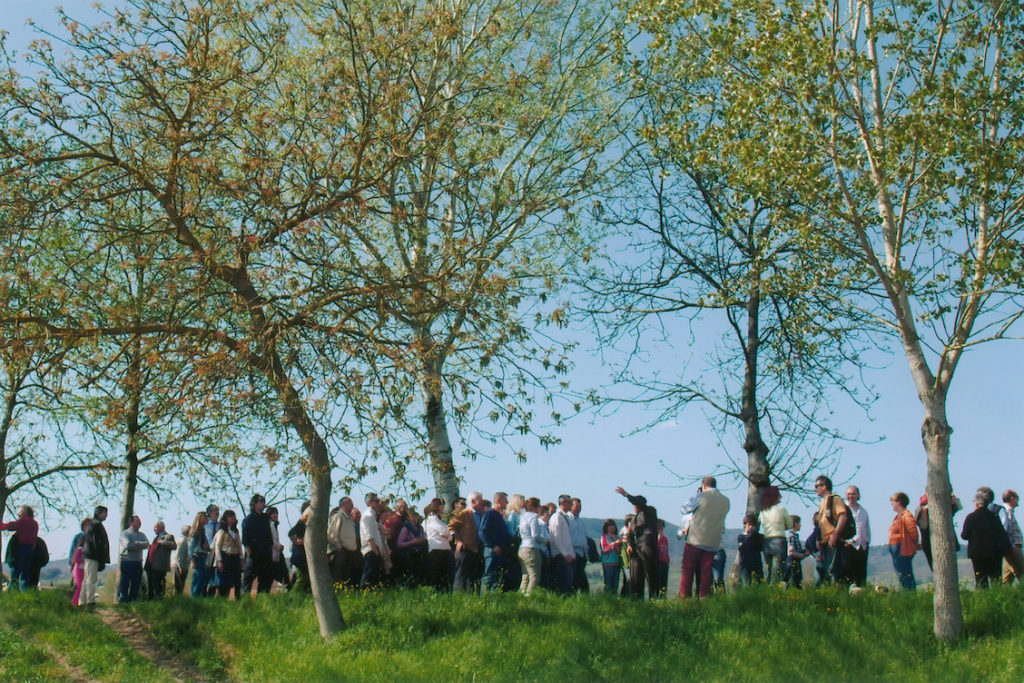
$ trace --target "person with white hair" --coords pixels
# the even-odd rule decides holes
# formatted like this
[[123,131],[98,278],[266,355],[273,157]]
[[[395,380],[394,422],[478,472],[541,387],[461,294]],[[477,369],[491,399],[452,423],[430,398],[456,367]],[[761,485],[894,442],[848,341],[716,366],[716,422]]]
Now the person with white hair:
[[10,580],[11,587],[24,591],[29,587],[33,566],[33,558],[38,534],[39,526],[34,517],[33,507],[23,504],[18,510],[18,518],[8,523],[0,522],[0,530],[15,531],[17,542]]
[[188,539],[191,533],[191,526],[187,524],[181,528],[181,535],[183,540],[178,546],[172,557],[171,564],[171,569],[174,582],[174,589],[175,595],[183,595],[190,564]]

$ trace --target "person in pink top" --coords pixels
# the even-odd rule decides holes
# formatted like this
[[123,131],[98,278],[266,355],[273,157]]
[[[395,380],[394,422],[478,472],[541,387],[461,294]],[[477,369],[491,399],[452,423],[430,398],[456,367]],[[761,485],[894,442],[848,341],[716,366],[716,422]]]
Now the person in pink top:
[[664,534],[665,526],[665,521],[662,519],[658,519],[658,555],[659,571],[658,576],[659,580],[658,591],[658,596],[665,597],[667,593],[667,588],[668,576],[670,565],[669,538]]
[[71,602],[73,606],[79,606],[80,597],[84,578],[84,565],[85,559],[84,557],[83,538],[79,539],[72,555],[72,575],[75,588],[72,597]]
[[17,535],[17,548],[15,552],[15,562],[12,567],[11,580],[11,586],[16,587],[20,590],[25,590],[29,577],[31,576],[34,550],[38,536],[38,524],[34,519],[34,511],[32,507],[23,504],[18,511],[18,518],[10,522],[0,522],[0,530],[14,531]]

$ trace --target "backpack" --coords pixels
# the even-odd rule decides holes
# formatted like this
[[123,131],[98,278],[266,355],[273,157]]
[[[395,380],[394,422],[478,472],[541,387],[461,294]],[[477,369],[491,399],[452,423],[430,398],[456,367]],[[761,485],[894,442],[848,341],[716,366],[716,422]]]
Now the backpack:
[[587,536],[588,556],[587,558],[589,562],[594,563],[601,562],[601,556],[598,550],[595,540]]
[[[838,498],[842,502],[847,518],[847,522],[840,533],[840,538],[844,540],[852,539],[857,533],[856,522],[852,511],[848,505],[836,494],[830,494],[830,497]],[[827,503],[827,512],[830,523],[835,527],[837,520],[833,519],[832,505]]]
[[33,563],[36,568],[41,568],[45,566],[49,563],[50,558],[47,546],[42,537],[37,537],[37,541],[33,551]]

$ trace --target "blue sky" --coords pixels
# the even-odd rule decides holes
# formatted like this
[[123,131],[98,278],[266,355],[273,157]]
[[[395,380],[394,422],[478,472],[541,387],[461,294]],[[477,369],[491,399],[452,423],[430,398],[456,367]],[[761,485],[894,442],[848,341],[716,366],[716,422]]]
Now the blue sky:
[[[674,471],[698,477],[726,461],[703,412],[695,405],[678,420],[630,437],[625,435],[652,419],[653,413],[633,405],[595,420],[585,416],[571,420],[559,433],[562,443],[549,449],[528,446],[528,461],[519,465],[505,450],[472,462],[459,461],[466,491],[478,489],[489,495],[498,489],[552,500],[563,491],[583,498],[584,516],[621,518],[631,507],[613,491],[619,484],[634,493],[643,493],[669,522],[678,523],[680,503],[691,495],[693,487],[679,488],[659,462],[664,461]],[[1003,342],[971,348],[960,364],[949,397],[948,416],[953,429],[950,468],[954,489],[967,503],[975,487],[986,484],[1000,492],[1006,488],[1024,489],[1024,391],[1024,367],[1021,342]],[[844,443],[835,480],[859,485],[863,504],[871,516],[874,544],[883,543],[892,514],[887,498],[898,489],[907,492],[913,501],[924,491],[926,467],[920,437],[921,411],[903,356],[891,355],[866,377],[880,395],[869,417],[845,404],[836,403],[834,421],[846,434],[860,434],[868,443]],[[18,48],[30,38],[23,21],[29,16],[45,27],[56,28],[53,8],[61,4],[72,17],[89,17],[91,0],[67,0],[63,2],[0,0],[0,29],[9,32],[9,45]],[[145,502],[139,508],[147,532],[158,512],[175,531],[201,503],[188,498],[173,504]],[[596,342],[583,337],[572,382],[581,387],[603,385],[605,366],[588,353]],[[54,558],[59,557],[73,530],[74,521],[49,516],[45,519]],[[734,505],[727,526],[738,528],[747,493],[743,482],[724,480],[719,483]],[[783,498],[790,512],[809,518],[810,506],[790,493]],[[700,356],[703,350],[682,348],[656,355],[654,362],[692,353]],[[284,517],[291,523],[298,512],[287,507]],[[111,519],[118,518],[117,503],[111,500]],[[725,443],[739,459],[738,444]],[[384,484],[369,480],[366,489]]]

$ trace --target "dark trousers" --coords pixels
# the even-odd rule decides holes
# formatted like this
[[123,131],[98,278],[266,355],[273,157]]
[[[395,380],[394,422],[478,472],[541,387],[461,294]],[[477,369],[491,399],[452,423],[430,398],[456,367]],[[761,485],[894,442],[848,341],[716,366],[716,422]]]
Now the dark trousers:
[[259,558],[247,557],[243,566],[241,584],[241,594],[246,595],[250,594],[254,583],[256,584],[258,593],[269,593],[275,576],[276,571],[272,558]]
[[166,579],[167,571],[151,569],[146,569],[147,583],[147,599],[151,600],[158,599],[162,599],[166,593]]
[[789,586],[802,590],[803,579],[802,564],[802,560],[793,556],[788,556],[787,561],[785,579]]
[[135,561],[121,560],[120,565],[120,579],[118,593],[118,603],[133,602],[137,600],[142,578],[143,569],[143,565],[141,561]]
[[997,584],[1001,582],[1002,564],[1002,556],[995,557],[975,558],[971,558],[977,588],[986,588],[990,587],[990,582]]
[[585,555],[582,555],[577,552],[572,567],[573,576],[572,583],[572,591],[585,594],[589,594],[590,590],[589,582],[586,573],[586,568],[587,560]]
[[177,567],[173,570],[174,580],[174,587],[175,595],[183,595],[186,583],[186,579],[188,574],[188,567],[187,565],[183,567]]
[[658,596],[659,572],[658,549],[656,545],[642,544],[637,547],[639,552],[640,571],[638,577],[632,577],[633,569],[631,565],[631,594],[638,599],[643,599],[644,585],[646,583],[649,597],[654,598]]
[[863,587],[866,583],[866,579],[868,560],[868,553],[867,549],[862,550],[851,546],[846,546],[844,549],[845,576],[848,581],[859,587]]
[[372,589],[380,586],[382,575],[382,562],[379,554],[371,551],[364,556],[363,561],[363,569],[359,585],[360,590]]
[[451,565],[451,551],[442,549],[430,550],[424,562],[424,583],[440,592],[447,592],[451,590],[452,582],[450,569]]
[[454,589],[473,592],[479,591],[481,577],[484,571],[484,559],[482,553],[466,549],[455,553],[455,561],[456,565],[454,583]]
[[503,592],[513,592],[519,590],[522,582],[522,567],[519,560],[517,550],[511,546],[507,548],[508,555],[506,558],[505,574],[503,588]]
[[25,590],[31,587],[32,581],[34,546],[18,544],[15,549],[15,563],[11,570],[10,583],[11,587],[21,590]]
[[573,563],[567,562],[564,556],[559,554],[553,556],[551,561],[552,581],[552,587],[554,591],[560,594],[569,594],[573,584]]
[[228,554],[222,554],[222,569],[218,566],[217,573],[218,578],[217,587],[217,591],[219,596],[225,597],[229,595],[232,588],[234,588],[238,597],[240,597],[240,590],[241,557],[236,554]]
[[363,556],[359,550],[350,550],[342,549],[337,551],[332,555],[330,560],[332,575],[334,582],[345,586],[356,587],[360,584],[363,568]]

